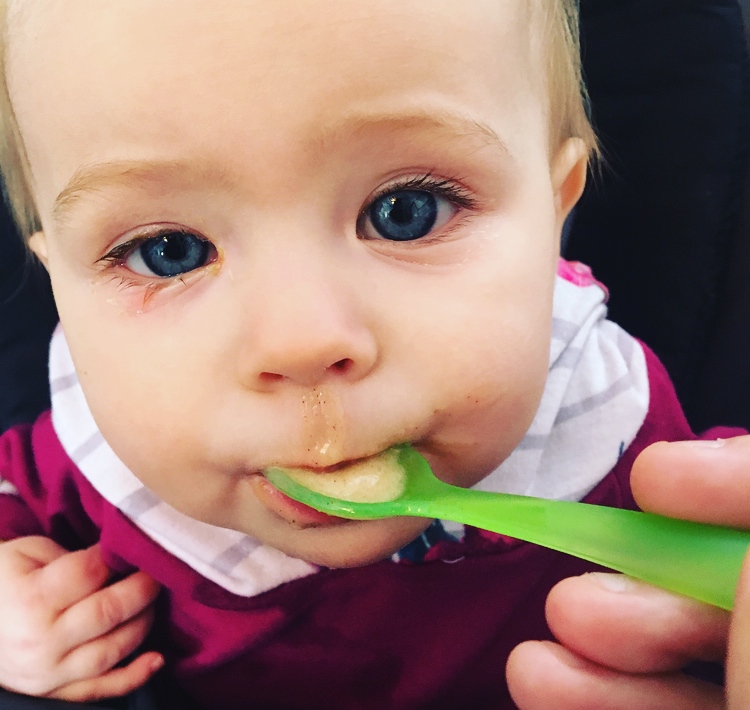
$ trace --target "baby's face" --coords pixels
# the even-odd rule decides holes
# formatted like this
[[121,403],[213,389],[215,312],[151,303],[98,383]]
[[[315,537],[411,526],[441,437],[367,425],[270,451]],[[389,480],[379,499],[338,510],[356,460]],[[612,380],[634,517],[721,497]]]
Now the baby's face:
[[490,473],[520,441],[536,410],[547,371],[553,285],[561,224],[583,181],[582,150],[572,143],[550,158],[541,61],[530,52],[526,1],[364,0],[107,0],[36,0],[11,23],[10,90],[29,158],[44,231],[33,240],[49,267],[60,316],[87,399],[104,436],[128,467],[163,499],[195,518],[248,533],[288,553],[330,566],[361,564],[388,555],[418,534],[427,521],[408,519],[357,523],[326,520],[292,504],[267,486],[258,472],[271,464],[323,468],[378,452],[398,442],[413,442],[445,481],[468,487]]

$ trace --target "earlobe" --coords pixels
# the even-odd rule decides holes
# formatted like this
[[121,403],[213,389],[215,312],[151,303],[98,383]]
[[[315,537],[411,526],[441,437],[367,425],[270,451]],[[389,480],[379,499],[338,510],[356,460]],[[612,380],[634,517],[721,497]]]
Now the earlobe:
[[558,221],[561,226],[567,216],[581,197],[586,183],[588,160],[588,152],[584,142],[579,138],[569,138],[561,146],[554,157],[551,175]]
[[48,268],[48,264],[46,240],[45,232],[39,231],[31,235],[31,236],[28,240],[28,245],[30,249],[45,267]]

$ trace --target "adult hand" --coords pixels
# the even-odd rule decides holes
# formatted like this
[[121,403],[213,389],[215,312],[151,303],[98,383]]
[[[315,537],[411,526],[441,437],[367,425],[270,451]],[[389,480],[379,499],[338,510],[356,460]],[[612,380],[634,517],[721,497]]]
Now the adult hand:
[[158,584],[145,574],[138,572],[107,586],[110,573],[102,558],[99,546],[76,552],[68,552],[49,539],[42,537],[27,537],[0,543],[0,686],[19,693],[83,702],[124,695],[145,683],[164,664],[161,655],[154,652],[143,653],[124,667],[115,667],[141,644],[149,629],[153,618],[153,602],[158,592]]
[[[728,613],[614,574],[595,573],[565,580],[554,588],[547,599],[547,621],[559,642],[526,642],[513,651],[507,666],[508,683],[516,704],[523,710],[583,710],[658,709],[698,710],[750,708],[750,563],[746,558],[731,618]],[[635,498],[643,509],[678,518],[750,529],[750,435],[722,441],[658,443],[643,451],[631,471]],[[726,689],[684,675],[680,670],[692,660],[721,660],[726,656]]]

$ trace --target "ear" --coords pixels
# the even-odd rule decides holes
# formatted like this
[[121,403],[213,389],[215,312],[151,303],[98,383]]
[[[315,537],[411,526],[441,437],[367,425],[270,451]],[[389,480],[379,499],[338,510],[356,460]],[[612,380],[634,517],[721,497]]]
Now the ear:
[[558,225],[561,230],[566,218],[581,196],[585,187],[588,162],[588,152],[584,142],[579,138],[568,138],[558,150],[552,161],[551,177],[554,194]]
[[46,236],[44,232],[38,231],[31,235],[31,236],[28,240],[28,245],[30,249],[45,267],[48,269],[47,247],[46,242]]

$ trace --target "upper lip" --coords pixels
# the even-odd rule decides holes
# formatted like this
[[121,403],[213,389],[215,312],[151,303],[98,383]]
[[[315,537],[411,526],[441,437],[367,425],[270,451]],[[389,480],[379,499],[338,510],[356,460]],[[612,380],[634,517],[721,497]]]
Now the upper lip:
[[275,463],[265,468],[277,467],[275,468],[299,469],[303,469],[316,472],[323,474],[328,473],[332,473],[374,457],[391,447],[390,445],[368,454],[345,458],[336,463],[323,466],[313,464],[308,462],[286,463],[285,464]]
[[334,464],[326,466],[309,466],[305,465],[297,467],[323,474],[336,472],[348,467],[349,466],[361,462],[378,454],[372,454],[374,455],[354,458],[346,459]]
[[281,462],[277,461],[269,464],[260,470],[260,472],[269,468],[303,469],[318,472],[322,474],[333,473],[349,466],[366,460],[374,457],[395,446],[407,444],[419,449],[422,440],[414,440],[398,439],[396,440],[384,440],[390,443],[381,444],[378,448],[373,449],[368,452],[346,457],[335,463],[322,466],[311,461],[311,459]]

